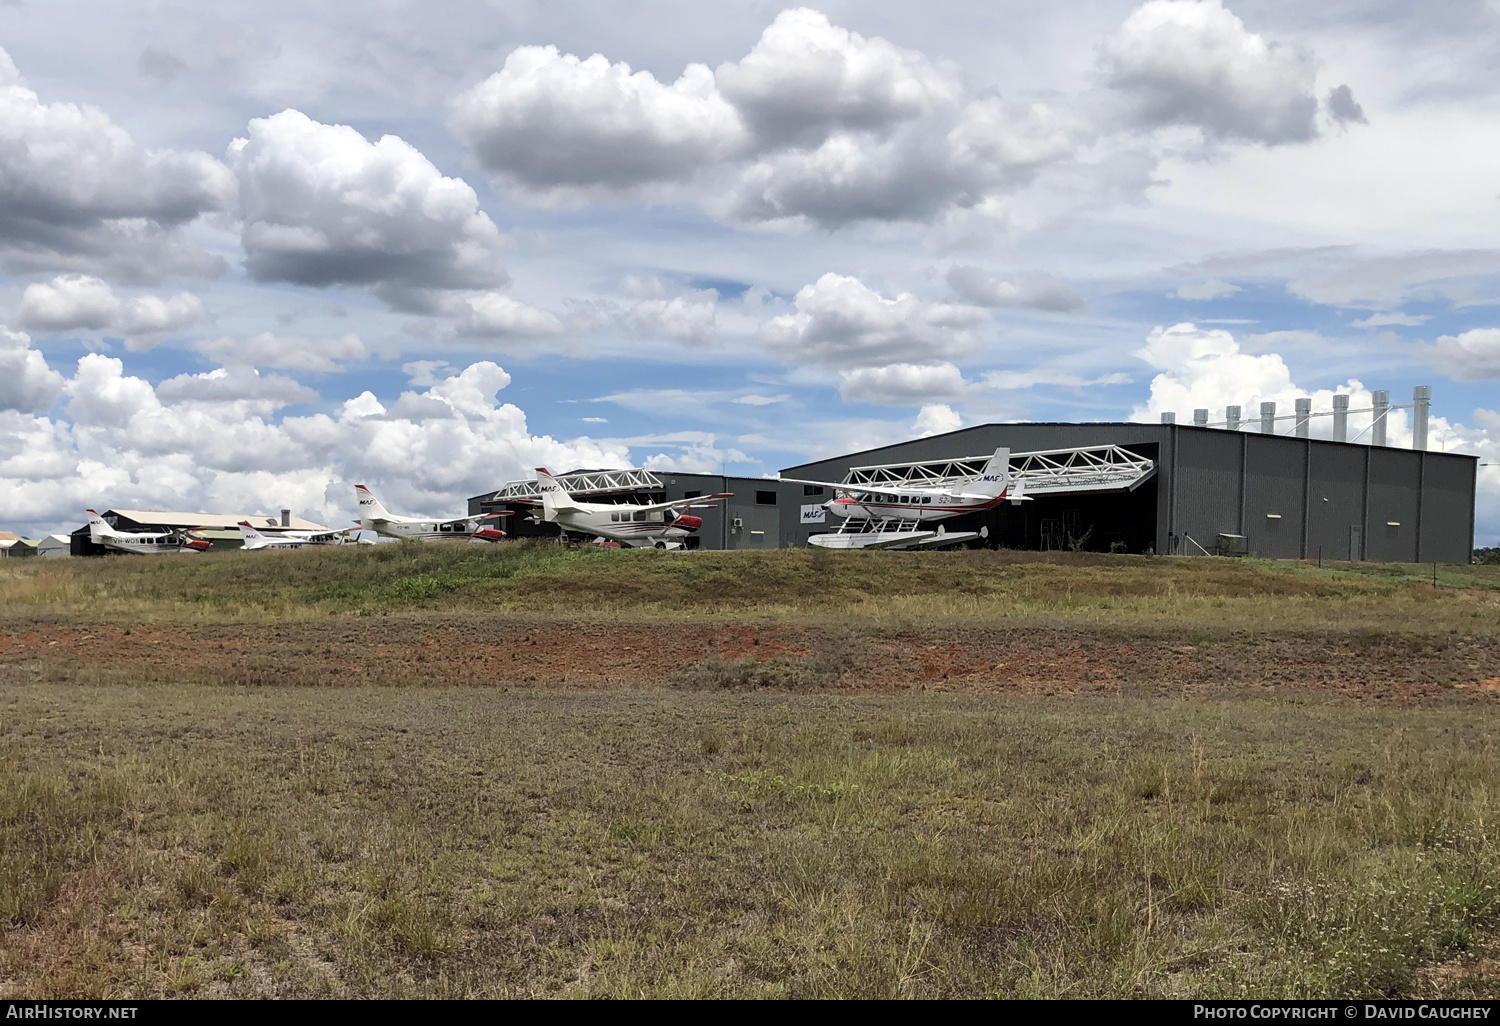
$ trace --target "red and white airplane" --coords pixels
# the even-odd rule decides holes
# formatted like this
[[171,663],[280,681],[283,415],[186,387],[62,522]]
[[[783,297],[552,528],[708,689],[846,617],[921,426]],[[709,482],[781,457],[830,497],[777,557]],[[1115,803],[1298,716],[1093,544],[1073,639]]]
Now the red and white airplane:
[[483,521],[510,514],[508,512],[440,519],[434,518],[408,517],[391,514],[365,485],[356,485],[356,496],[359,506],[360,527],[382,536],[399,539],[408,538],[426,541],[461,540],[481,542],[498,542],[506,536],[500,529],[483,526]]
[[103,519],[95,510],[87,509],[87,515],[91,542],[117,552],[133,554],[189,554],[205,552],[211,547],[208,541],[192,537],[190,531],[180,530],[165,532],[120,532]]
[[835,490],[836,497],[822,505],[824,509],[848,521],[837,531],[810,537],[808,543],[825,548],[864,548],[875,547],[908,548],[953,545],[984,536],[988,532],[947,532],[942,529],[924,530],[922,524],[986,510],[1008,501],[1021,502],[1019,483],[1012,480],[1009,470],[1010,449],[997,448],[977,477],[940,486],[921,486],[910,484],[878,484],[866,485],[783,479],[789,482],[820,486]]
[[267,549],[296,549],[306,546],[341,545],[353,543],[349,530],[322,532],[300,531],[284,531],[271,535],[263,534],[245,520],[238,523],[242,537],[242,548],[248,551]]
[[537,481],[542,503],[544,521],[558,524],[565,533],[583,534],[627,547],[682,548],[685,540],[702,526],[702,518],[677,511],[694,506],[715,505],[704,501],[733,497],[731,492],[651,504],[620,504],[583,502],[573,498],[546,468],[537,468]]

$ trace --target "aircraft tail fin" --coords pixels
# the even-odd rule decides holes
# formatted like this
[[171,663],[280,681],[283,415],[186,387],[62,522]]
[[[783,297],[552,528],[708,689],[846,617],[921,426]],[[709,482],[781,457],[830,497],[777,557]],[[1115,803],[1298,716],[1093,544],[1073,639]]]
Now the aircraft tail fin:
[[546,468],[536,468],[538,486],[543,508],[543,521],[552,522],[558,512],[576,509],[572,497]]
[[111,536],[116,533],[102,517],[93,509],[86,510],[90,532],[90,541],[98,545],[101,537]]
[[238,524],[242,537],[243,549],[252,550],[263,547],[266,543],[266,537],[248,523],[243,521]]
[[379,520],[393,520],[391,514],[365,485],[356,485],[356,497],[359,508],[359,518],[364,529],[374,530],[372,523]]
[[1005,494],[1010,484],[1010,472],[1009,468],[1010,450],[1007,446],[996,449],[985,465],[980,475],[969,488],[976,494],[992,497],[997,497]]

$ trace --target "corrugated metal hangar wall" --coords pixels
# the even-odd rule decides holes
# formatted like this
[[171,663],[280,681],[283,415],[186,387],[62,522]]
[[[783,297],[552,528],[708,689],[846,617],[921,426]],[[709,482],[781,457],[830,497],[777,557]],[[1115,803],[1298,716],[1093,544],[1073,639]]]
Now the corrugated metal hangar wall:
[[[1477,457],[1171,424],[1038,424],[985,425],[784,469],[782,477],[839,482],[850,467],[979,456],[1003,445],[1020,452],[1115,444],[1157,461],[1158,474],[1133,492],[1046,497],[950,522],[951,531],[989,527],[989,542],[1025,548],[1041,547],[1041,521],[1062,522],[1071,538],[1087,538],[1082,547],[1198,554],[1198,544],[1214,552],[1222,535],[1240,536],[1232,542],[1249,553],[1270,557],[1383,561],[1468,563],[1472,557]],[[827,497],[803,497],[804,486],[778,484],[780,545],[797,545],[831,525],[800,523],[799,507]],[[706,517],[703,547],[719,547],[708,537]]]

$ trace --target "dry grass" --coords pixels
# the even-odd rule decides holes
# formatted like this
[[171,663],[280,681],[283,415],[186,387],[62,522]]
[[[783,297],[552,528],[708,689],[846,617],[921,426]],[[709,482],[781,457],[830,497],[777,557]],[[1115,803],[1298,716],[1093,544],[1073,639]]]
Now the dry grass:
[[1434,588],[1432,567],[1329,563],[1322,568],[1294,562],[991,551],[936,553],[834,552],[813,549],[758,553],[611,551],[520,542],[489,546],[411,544],[289,552],[229,552],[200,557],[28,561],[0,566],[0,610],[92,616],[127,616],[214,621],[292,619],[413,609],[458,609],[663,617],[808,615],[913,620],[1056,618],[1097,622],[1184,622],[1298,625],[1314,620],[1351,624],[1403,622],[1465,628],[1471,620],[1500,617],[1500,567],[1439,567]]
[[[1500,567],[1415,568],[1019,553],[617,553],[516,544],[0,564],[0,895],[0,996],[1363,996],[1488,994],[1500,931],[1500,854],[1490,836],[1500,801],[1491,655],[1500,621]],[[989,695],[849,694],[850,682],[873,673],[891,688],[995,688]],[[1039,694],[1086,683],[1096,697]],[[533,690],[471,685],[516,679]]]
[[1500,860],[1489,837],[1500,797],[1496,718],[1485,710],[1372,711],[1343,703],[983,700],[674,692],[582,693],[381,690],[257,692],[179,687],[79,689],[32,686],[7,690],[0,736],[0,905],[8,922],[0,955],[0,991],[9,996],[294,995],[429,996],[1369,996],[1473,990],[1473,974],[1422,969],[1471,962],[1500,923]]

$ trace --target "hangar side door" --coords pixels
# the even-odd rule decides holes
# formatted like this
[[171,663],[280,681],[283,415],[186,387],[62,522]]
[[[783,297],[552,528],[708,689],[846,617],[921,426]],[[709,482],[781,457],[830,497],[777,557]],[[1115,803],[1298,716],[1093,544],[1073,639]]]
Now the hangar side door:
[[728,545],[729,549],[770,549],[779,547],[780,529],[780,509],[774,506],[732,506],[729,512],[730,522]]

